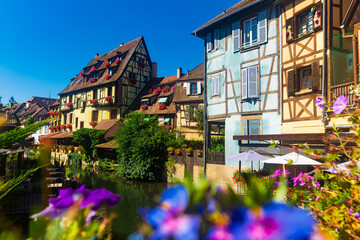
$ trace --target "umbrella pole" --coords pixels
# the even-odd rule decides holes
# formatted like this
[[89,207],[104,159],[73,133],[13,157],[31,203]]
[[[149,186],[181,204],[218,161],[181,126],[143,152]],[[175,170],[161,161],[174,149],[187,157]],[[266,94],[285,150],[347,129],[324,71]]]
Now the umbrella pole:
[[251,168],[253,174],[253,161],[251,161]]
[[283,164],[283,175],[285,178],[285,164]]

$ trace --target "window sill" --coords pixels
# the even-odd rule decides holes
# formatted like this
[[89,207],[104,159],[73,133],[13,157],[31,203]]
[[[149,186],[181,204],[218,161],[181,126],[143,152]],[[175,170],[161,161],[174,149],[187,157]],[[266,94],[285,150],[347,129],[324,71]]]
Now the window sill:
[[295,93],[295,96],[303,95],[311,93],[313,93],[313,90],[311,89],[307,89],[309,90],[305,90],[298,92]]
[[244,52],[253,50],[254,49],[258,49],[260,45],[259,43],[255,44],[252,44],[254,45],[244,47],[244,45],[241,49],[240,52]]
[[315,34],[314,29],[313,31],[306,33],[305,33],[300,36],[296,35],[298,36],[296,38],[287,40],[288,45],[289,44],[295,42],[297,42],[301,40],[310,36],[314,36]]

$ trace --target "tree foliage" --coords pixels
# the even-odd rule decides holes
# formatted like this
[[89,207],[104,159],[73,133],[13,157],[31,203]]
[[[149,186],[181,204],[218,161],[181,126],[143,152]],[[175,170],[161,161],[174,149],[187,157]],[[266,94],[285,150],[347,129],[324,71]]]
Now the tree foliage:
[[149,117],[142,113],[135,112],[126,116],[125,120],[121,124],[122,128],[120,128],[116,134],[116,140],[119,144],[118,153],[119,166],[120,170],[120,175],[129,179],[148,180],[152,181],[161,179],[165,173],[165,163],[167,160],[167,148],[170,143],[174,143],[176,139],[176,132],[166,130],[165,126],[159,126],[158,120],[156,116]]
[[10,148],[13,144],[25,139],[26,138],[35,132],[39,129],[45,124],[49,122],[49,120],[45,120],[40,122],[32,124],[29,124],[24,127],[16,127],[15,129],[1,133],[0,134],[0,148]]
[[104,136],[105,136],[106,131],[104,130],[100,130],[85,128],[83,128],[78,130],[73,133],[73,140],[75,144],[83,146],[84,150],[84,152],[87,156],[91,156],[93,151],[95,147],[95,145],[105,142]]

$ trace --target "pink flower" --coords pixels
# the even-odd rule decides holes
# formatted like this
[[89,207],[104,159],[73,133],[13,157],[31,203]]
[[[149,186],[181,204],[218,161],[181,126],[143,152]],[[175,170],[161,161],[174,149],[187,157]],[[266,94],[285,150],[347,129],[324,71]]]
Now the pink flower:
[[95,70],[94,66],[93,66],[90,71],[91,72],[95,71]]
[[116,58],[115,63],[115,64],[119,65],[117,64],[120,64],[120,59],[118,58]]
[[110,74],[106,74],[105,77],[106,80],[108,80],[112,77],[111,76]]
[[109,62],[106,62],[104,66],[107,68],[111,65],[110,64]]
[[270,175],[271,178],[274,178],[280,176],[280,175],[282,171],[279,169],[275,171],[274,174]]
[[348,104],[348,97],[342,95],[340,96],[339,96],[337,100],[333,103],[333,111],[335,114],[339,114],[345,110]]
[[325,108],[327,106],[326,101],[323,97],[317,97],[315,104],[315,106],[316,106],[320,108]]

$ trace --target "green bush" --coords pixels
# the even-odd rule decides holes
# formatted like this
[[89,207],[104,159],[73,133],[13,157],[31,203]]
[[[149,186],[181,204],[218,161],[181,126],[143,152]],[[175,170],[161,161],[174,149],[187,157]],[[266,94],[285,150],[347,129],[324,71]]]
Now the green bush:
[[[161,179],[166,175],[165,167],[165,163],[167,159],[167,148],[172,143],[176,142],[176,135],[175,131],[167,131],[164,126],[159,126],[157,116],[148,117],[143,113],[134,112],[127,115],[121,124],[121,128],[117,132],[115,138],[119,145],[118,151],[119,172],[121,176],[128,179],[147,180],[152,181]],[[145,117],[149,118],[148,120],[144,120]]]
[[73,133],[73,140],[75,144],[83,146],[84,152],[87,156],[92,156],[93,151],[95,147],[95,145],[105,142],[104,136],[105,136],[106,131],[104,130],[100,130],[85,128],[83,128],[78,130]]
[[213,152],[221,152],[225,151],[225,141],[223,137],[219,137],[221,138],[211,138],[210,145],[210,150]]

